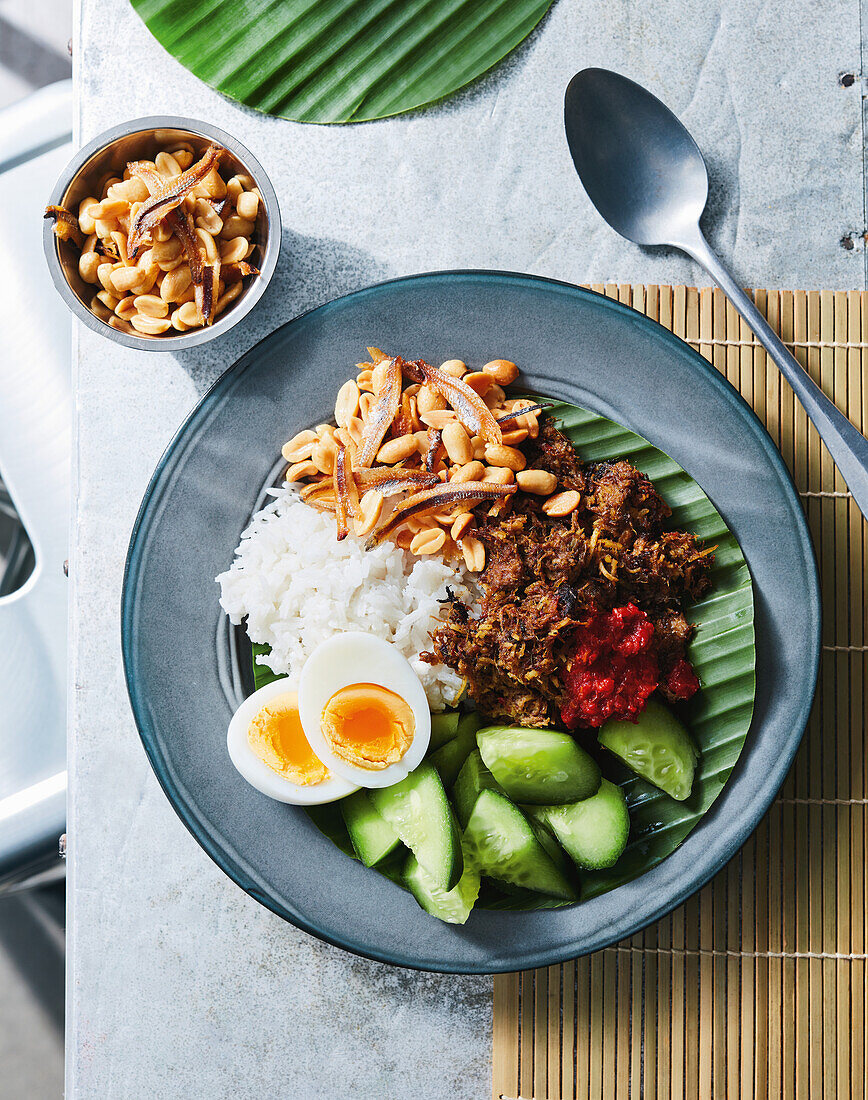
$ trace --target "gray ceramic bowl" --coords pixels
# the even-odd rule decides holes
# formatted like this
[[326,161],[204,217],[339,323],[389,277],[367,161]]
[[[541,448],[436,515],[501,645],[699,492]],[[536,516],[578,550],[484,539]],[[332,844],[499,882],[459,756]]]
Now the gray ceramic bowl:
[[225,149],[221,162],[221,174],[245,173],[252,177],[262,196],[253,240],[260,246],[259,276],[248,278],[242,293],[211,326],[173,335],[148,336],[113,328],[94,313],[89,306],[96,288],[81,279],[78,270],[79,249],[71,242],[58,240],[50,221],[46,220],[43,237],[44,250],[53,281],[70,310],[91,329],[125,346],[148,351],[175,351],[201,344],[219,337],[240,321],[260,299],[274,272],[280,247],[281,223],[276,193],[262,166],[240,142],[219,128],[206,123],[174,116],[149,116],[115,126],[93,139],[67,165],[48,200],[50,205],[62,205],[74,211],[108,173],[121,173],[128,160],[150,159],[170,142],[188,142],[199,156],[212,141]]

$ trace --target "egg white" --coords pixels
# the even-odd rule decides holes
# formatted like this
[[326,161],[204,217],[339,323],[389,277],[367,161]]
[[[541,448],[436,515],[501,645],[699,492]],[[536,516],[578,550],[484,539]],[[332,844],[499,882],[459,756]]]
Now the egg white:
[[[248,743],[247,732],[251,722],[262,707],[282,695],[289,694],[286,680],[279,679],[257,690],[242,703],[231,719],[227,735],[227,747],[233,764],[245,780],[263,794],[280,802],[297,805],[314,805],[328,803],[347,796],[358,789],[358,785],[336,774],[316,785],[304,786],[293,783],[277,773],[255,754]],[[315,756],[320,754],[314,749]]]
[[[404,656],[390,643],[361,632],[348,632],[336,635],[320,644],[307,660],[301,674],[298,692],[299,710],[303,729],[315,754],[335,774],[363,787],[378,788],[394,785],[421,763],[430,742],[430,709],[421,682]],[[321,730],[321,715],[329,699],[340,689],[360,683],[371,683],[390,690],[404,699],[413,712],[415,727],[413,741],[401,760],[380,770],[368,769],[353,765],[335,755]]]

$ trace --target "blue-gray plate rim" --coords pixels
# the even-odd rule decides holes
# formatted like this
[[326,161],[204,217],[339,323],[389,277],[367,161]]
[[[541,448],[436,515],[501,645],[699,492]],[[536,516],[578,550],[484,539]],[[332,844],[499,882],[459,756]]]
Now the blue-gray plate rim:
[[[569,284],[523,274],[473,270],[425,273],[377,284],[311,310],[273,332],[222,374],[175,434],[150,481],[133,529],[124,574],[121,632],[126,681],[139,734],[158,780],[184,823],[207,853],[242,889],[286,920],[323,940],[375,960],[417,969],[461,973],[496,973],[549,965],[609,946],[666,914],[707,882],[740,848],[773,800],[802,738],[813,698],[820,654],[820,601],[816,562],[797,491],[773,442],[745,401],[709,363],[671,332],[615,300]],[[503,355],[520,362],[527,387],[611,417],[673,456],[704,488],[742,545],[754,582],[757,641],[757,691],[753,724],[739,761],[714,805],[682,845],[660,865],[628,884],[576,906],[529,912],[477,911],[461,929],[425,915],[405,891],[346,857],[300,811],[268,800],[238,778],[225,751],[225,731],[231,711],[214,647],[220,617],[214,576],[227,567],[258,492],[271,474],[279,444],[300,428],[330,417],[334,393],[368,342],[429,360],[458,356],[476,362]]]

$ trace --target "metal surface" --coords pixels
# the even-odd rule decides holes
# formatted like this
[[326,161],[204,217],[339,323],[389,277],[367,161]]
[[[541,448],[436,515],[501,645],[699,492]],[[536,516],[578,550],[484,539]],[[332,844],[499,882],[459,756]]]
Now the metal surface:
[[[54,294],[42,263],[20,264],[20,256],[38,257],[43,193],[69,153],[69,147],[54,147],[70,125],[72,101],[70,82],[43,89],[37,102],[0,111],[0,160],[14,165],[0,173],[0,264],[18,276],[4,283],[7,311],[0,379],[0,475],[8,493],[10,508],[20,523],[17,546],[31,544],[34,563],[23,584],[19,583],[29,568],[23,555],[0,585],[0,792],[0,888],[11,888],[58,867],[57,840],[66,823],[66,629],[68,584],[61,567],[67,555],[70,494],[71,400],[69,318]],[[13,150],[14,160],[3,155]]]
[[576,170],[596,209],[619,234],[640,245],[677,247],[691,255],[714,279],[752,329],[791,386],[826,445],[862,513],[868,517],[868,442],[804,371],[707,242],[699,225],[708,197],[708,175],[701,151],[680,121],[660,100],[636,83],[607,69],[588,68],[576,74],[567,87],[564,108],[565,130]]
[[53,282],[71,311],[93,330],[125,346],[148,351],[174,351],[193,347],[216,339],[237,324],[261,298],[274,271],[281,242],[281,222],[276,192],[259,162],[239,141],[219,128],[203,122],[168,115],[141,118],[110,128],[91,141],[72,159],[60,177],[48,201],[76,212],[81,202],[89,196],[100,197],[105,180],[114,175],[121,176],[128,161],[153,158],[159,150],[179,141],[189,143],[199,158],[212,141],[224,147],[220,166],[233,174],[251,175],[262,196],[253,239],[260,248],[260,274],[250,280],[241,294],[212,325],[171,336],[164,335],[150,336],[113,328],[94,313],[89,304],[97,289],[83,280],[78,271],[79,250],[73,241],[60,241],[53,231],[53,223],[46,221],[43,228],[43,246]]

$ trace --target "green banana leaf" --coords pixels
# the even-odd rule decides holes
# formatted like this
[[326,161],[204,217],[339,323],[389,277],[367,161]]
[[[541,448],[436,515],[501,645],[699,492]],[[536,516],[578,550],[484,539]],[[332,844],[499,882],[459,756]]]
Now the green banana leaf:
[[262,112],[304,122],[333,123],[370,120],[394,115],[439,100],[474,80],[515,48],[537,25],[554,0],[260,0],[131,0],[133,7],[162,46],[198,78],[228,96]]
[[[681,714],[700,750],[692,794],[685,802],[678,802],[635,775],[602,749],[598,758],[605,776],[624,788],[631,819],[630,842],[618,862],[607,870],[581,873],[581,896],[584,900],[620,886],[656,866],[680,845],[720,793],[740,754],[751,723],[755,691],[755,650],[753,593],[749,571],[737,541],[698,484],[669,457],[636,434],[604,417],[565,403],[555,403],[548,409],[585,461],[625,458],[648,476],[672,509],[672,525],[689,531],[716,548],[710,595],[687,608],[687,618],[697,626],[688,654],[703,687]],[[485,881],[477,905],[482,908],[524,910],[559,907],[564,903],[525,891],[504,893],[493,883]],[[340,814],[331,807],[323,807],[311,814],[317,826],[345,852],[353,851]],[[275,677],[267,666],[254,664],[257,688]],[[391,881],[401,881],[394,867],[384,869]],[[255,646],[254,650],[263,655],[267,647]]]

